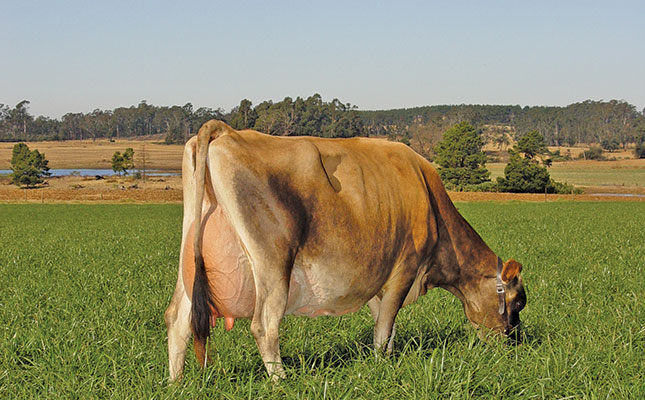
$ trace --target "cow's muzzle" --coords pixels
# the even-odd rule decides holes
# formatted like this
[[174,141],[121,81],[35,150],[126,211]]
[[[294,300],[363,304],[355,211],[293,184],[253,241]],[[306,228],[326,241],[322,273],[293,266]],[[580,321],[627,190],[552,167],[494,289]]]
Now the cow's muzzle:
[[510,325],[505,329],[504,333],[513,345],[521,344],[522,340],[521,329],[521,325],[519,321],[514,325]]

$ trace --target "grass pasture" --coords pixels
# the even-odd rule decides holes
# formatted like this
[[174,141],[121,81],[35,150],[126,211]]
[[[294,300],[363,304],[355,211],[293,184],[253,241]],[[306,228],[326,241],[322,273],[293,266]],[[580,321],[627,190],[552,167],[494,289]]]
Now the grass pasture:
[[373,324],[367,310],[338,318],[286,318],[281,328],[281,347],[289,378],[274,385],[267,378],[246,321],[238,321],[233,331],[226,333],[220,323],[211,336],[218,350],[213,363],[202,375],[190,355],[184,380],[180,384],[168,385],[166,336],[163,314],[175,285],[182,210],[180,205],[0,205],[0,398],[213,398],[368,399],[491,398],[589,398],[639,399],[645,397],[645,231],[643,227],[644,203],[585,203],[581,202],[513,203],[457,203],[459,209],[494,250],[505,259],[513,257],[523,263],[529,302],[523,314],[525,344],[515,347],[479,341],[467,322],[458,300],[444,290],[434,290],[399,314],[394,356],[376,361],[370,349]]
[[[571,184],[583,187],[592,187],[587,192],[596,192],[598,187],[608,187],[621,188],[626,192],[641,193],[645,188],[645,160],[639,159],[627,159],[629,160],[607,161],[586,161],[582,160],[554,163],[549,170],[549,174],[554,180]],[[495,181],[498,176],[504,176],[505,163],[490,163],[486,165],[491,172],[491,179]]]

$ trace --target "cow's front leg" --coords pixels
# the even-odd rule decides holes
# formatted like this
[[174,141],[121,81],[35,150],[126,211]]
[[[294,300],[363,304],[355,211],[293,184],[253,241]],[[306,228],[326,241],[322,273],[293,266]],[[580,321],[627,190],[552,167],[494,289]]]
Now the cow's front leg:
[[251,329],[269,376],[274,380],[285,378],[285,374],[280,354],[279,341],[279,327],[286,309],[288,294],[288,282],[284,274],[275,270],[271,271],[272,266],[259,264],[254,271],[254,276],[256,287],[256,297],[254,313],[251,324]]
[[179,276],[174,294],[164,316],[167,328],[168,340],[169,364],[170,380],[173,381],[180,377],[183,371],[187,346],[191,335],[190,320],[190,315],[191,303],[185,292],[182,279]]
[[380,300],[380,304],[377,308],[374,301],[370,306],[370,310],[378,308],[378,315],[376,319],[374,334],[374,342],[375,350],[377,354],[385,348],[385,346],[390,347],[392,343],[388,343],[388,339],[393,336],[395,319],[405,299],[414,280],[415,275],[410,268],[404,268],[412,263],[416,264],[416,260],[413,255],[408,261],[398,267],[401,272],[393,275],[395,279],[392,279],[386,283],[387,290],[383,294]]
[[391,291],[385,293],[381,301],[374,331],[374,344],[376,353],[378,354],[383,351],[386,345],[393,332],[393,328],[396,316],[403,302],[405,296]]
[[[381,300],[376,296],[375,296],[367,303],[373,318],[375,325],[376,329],[376,324],[378,320],[381,304]],[[393,323],[389,341],[386,350],[387,355],[392,353],[393,347],[394,339],[396,332],[396,323]],[[376,344],[376,337],[375,342]]]

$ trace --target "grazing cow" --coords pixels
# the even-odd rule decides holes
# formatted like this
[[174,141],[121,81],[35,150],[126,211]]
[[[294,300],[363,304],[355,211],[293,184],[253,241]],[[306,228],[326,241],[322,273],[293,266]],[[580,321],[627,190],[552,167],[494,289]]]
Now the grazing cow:
[[338,315],[356,311],[367,303],[375,320],[374,343],[376,350],[391,349],[394,323],[398,310],[436,286],[448,290],[462,301],[467,318],[474,326],[508,334],[519,325],[519,312],[527,302],[520,273],[522,266],[513,259],[503,263],[457,211],[430,163],[403,144],[367,138],[329,139],[306,137],[273,137],[252,130],[236,131],[221,121],[208,121],[186,145],[183,160],[184,213],[180,263],[175,293],[165,314],[168,331],[170,374],[172,381],[182,374],[188,340],[193,332],[196,355],[201,365],[206,362],[205,342],[217,318],[224,318],[225,328],[232,329],[235,318],[251,318],[251,331],[270,377],[284,377],[278,341],[279,324],[285,314],[313,316]]

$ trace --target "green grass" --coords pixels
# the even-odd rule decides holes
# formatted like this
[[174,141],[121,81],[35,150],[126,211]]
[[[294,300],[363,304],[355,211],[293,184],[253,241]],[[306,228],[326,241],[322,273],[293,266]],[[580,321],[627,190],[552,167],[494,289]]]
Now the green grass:
[[559,202],[543,204],[521,203],[461,203],[457,206],[495,251],[504,258],[514,257],[523,263],[529,303],[522,315],[526,335],[524,344],[516,347],[479,341],[466,320],[458,299],[437,288],[399,314],[394,356],[376,361],[371,352],[372,321],[367,310],[338,318],[286,318],[281,329],[281,347],[289,378],[274,385],[267,378],[246,320],[239,321],[231,332],[225,333],[220,323],[212,335],[218,350],[213,365],[202,374],[189,356],[184,381],[175,385],[168,385],[166,334],[163,315],[175,284],[182,210],[179,205],[0,205],[0,398],[213,398],[368,399],[489,398],[645,398],[645,230],[643,226],[644,203],[577,203]]

